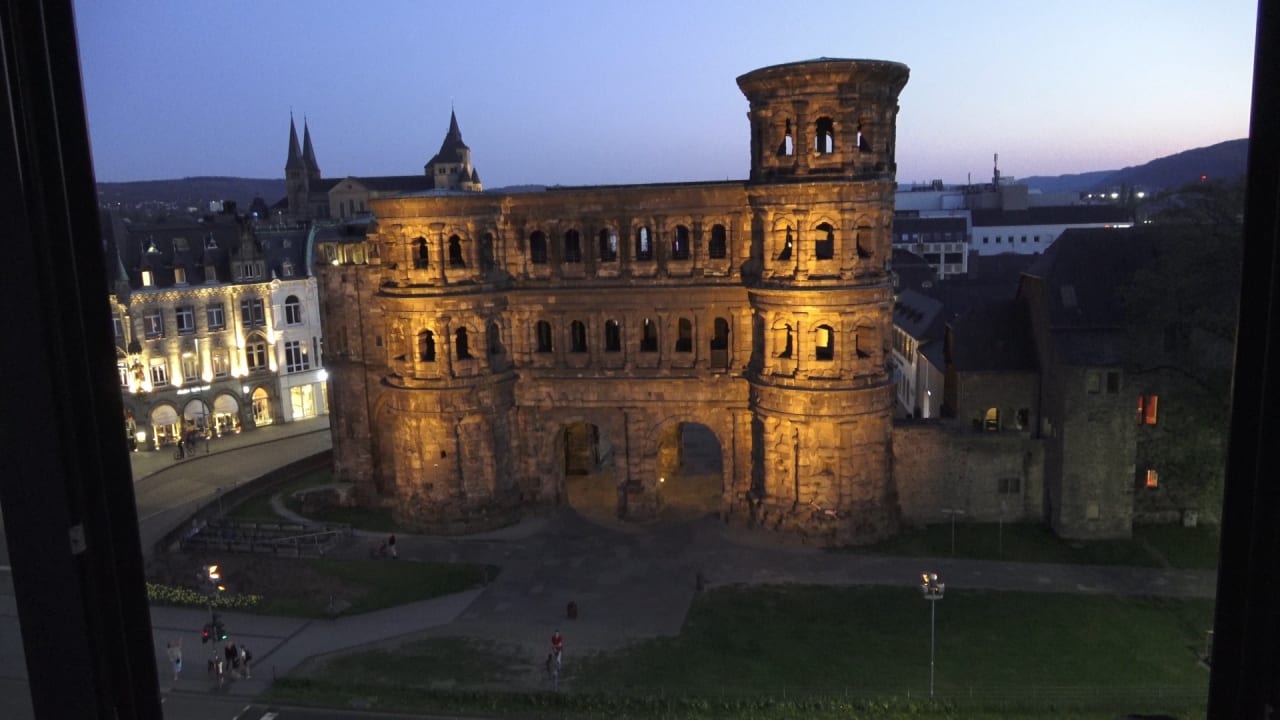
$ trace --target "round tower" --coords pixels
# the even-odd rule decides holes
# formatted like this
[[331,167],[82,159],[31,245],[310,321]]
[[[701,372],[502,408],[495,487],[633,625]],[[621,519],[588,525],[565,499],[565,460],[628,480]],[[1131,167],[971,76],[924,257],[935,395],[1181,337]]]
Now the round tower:
[[495,212],[492,200],[478,194],[465,200],[432,198],[419,203],[390,201],[380,203],[377,240],[385,264],[377,299],[385,332],[386,371],[382,381],[386,430],[391,437],[390,458],[394,468],[394,513],[402,525],[426,532],[452,534],[481,531],[509,524],[519,518],[521,497],[512,465],[515,375],[508,355],[512,331],[504,318],[508,300],[489,283]]
[[892,62],[824,58],[763,68],[739,77],[737,83],[750,102],[751,172],[747,190],[751,213],[751,260],[743,273],[753,314],[753,355],[748,371],[752,412],[752,486],[748,500],[753,520],[767,527],[802,533],[823,544],[871,542],[897,530],[897,503],[889,463],[893,400],[887,361],[891,338],[892,296],[886,264],[890,256],[895,179],[894,144],[898,96],[908,79],[908,67]]

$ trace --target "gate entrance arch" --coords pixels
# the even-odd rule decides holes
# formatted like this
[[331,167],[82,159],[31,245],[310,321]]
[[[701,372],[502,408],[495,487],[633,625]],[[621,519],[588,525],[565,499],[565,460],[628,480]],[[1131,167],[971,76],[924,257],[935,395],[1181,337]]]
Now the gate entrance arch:
[[715,432],[707,426],[697,422],[678,422],[665,427],[659,436],[657,466],[662,519],[676,521],[697,519],[721,511],[725,487],[723,449],[720,441]]
[[619,517],[625,510],[625,495],[620,488],[621,479],[617,473],[614,440],[600,427],[592,423],[581,421],[563,425],[556,437],[566,503],[585,517],[599,520]]

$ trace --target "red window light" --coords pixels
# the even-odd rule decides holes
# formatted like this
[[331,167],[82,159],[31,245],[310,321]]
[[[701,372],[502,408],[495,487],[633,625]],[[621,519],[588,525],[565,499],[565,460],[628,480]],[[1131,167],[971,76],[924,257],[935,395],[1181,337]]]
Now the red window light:
[[1147,469],[1145,480],[1145,487],[1149,489],[1157,489],[1159,486],[1159,481],[1158,472],[1153,469]]

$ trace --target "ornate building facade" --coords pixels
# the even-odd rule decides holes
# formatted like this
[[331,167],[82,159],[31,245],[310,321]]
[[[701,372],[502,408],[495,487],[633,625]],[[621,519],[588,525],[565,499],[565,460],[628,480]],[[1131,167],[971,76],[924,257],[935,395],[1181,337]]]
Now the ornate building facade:
[[271,424],[299,420],[327,413],[326,373],[321,364],[320,329],[316,278],[308,270],[307,230],[261,228],[231,211],[195,220],[146,225],[126,223],[103,213],[104,242],[111,269],[111,303],[127,443],[134,450],[157,450],[194,437],[209,439]]
[[431,532],[466,532],[504,525],[533,510],[570,501],[567,476],[580,468],[605,471],[614,510],[620,518],[654,518],[680,491],[666,481],[679,473],[685,426],[702,425],[717,441],[720,471],[710,507],[728,522],[805,535],[814,542],[837,544],[877,540],[897,530],[898,506],[890,467],[893,397],[889,363],[892,300],[889,272],[895,181],[894,143],[898,98],[909,70],[896,62],[825,59],[762,68],[737,78],[749,102],[751,172],[747,181],[569,188],[517,193],[435,191],[371,201],[377,222],[360,244],[326,248],[318,274],[331,385],[336,474],[394,508],[401,522]]

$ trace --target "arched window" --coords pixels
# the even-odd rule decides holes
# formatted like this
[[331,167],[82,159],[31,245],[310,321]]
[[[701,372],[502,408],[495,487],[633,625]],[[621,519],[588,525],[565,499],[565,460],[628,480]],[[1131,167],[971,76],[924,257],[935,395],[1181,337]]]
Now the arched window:
[[778,146],[777,155],[781,157],[789,157],[794,154],[793,135],[790,119],[786,119],[784,129],[784,137],[782,143]]
[[792,251],[794,242],[791,228],[787,225],[785,233],[785,236],[782,249],[778,257],[779,260],[790,260],[792,256]]
[[872,150],[868,139],[864,132],[861,124],[859,124],[856,133],[856,141],[857,147],[860,152],[869,152]]
[[578,231],[571,229],[564,234],[564,261],[567,263],[582,263],[582,258],[581,239]]
[[991,407],[986,410],[983,421],[983,430],[1000,430],[1000,424],[999,409],[995,407]]
[[621,352],[621,347],[620,324],[614,320],[608,320],[605,324],[605,352]]
[[297,325],[302,324],[303,320],[302,311],[302,306],[297,296],[289,295],[284,302],[285,320],[286,325]]
[[468,336],[467,328],[459,328],[455,333],[455,346],[456,354],[458,359],[469,359],[472,357],[469,351]]
[[494,249],[494,237],[492,233],[484,233],[482,236],[479,251],[479,257],[480,267],[482,271],[487,271],[495,268]]
[[687,353],[692,352],[693,347],[692,330],[692,325],[690,320],[686,318],[680,318],[678,322],[678,336],[675,345],[676,352]]
[[601,230],[598,236],[599,248],[599,259],[603,262],[613,262],[617,260],[618,254],[618,237],[616,232],[611,229],[607,228]]
[[728,367],[729,323],[724,317],[716,317],[714,321],[714,333],[710,341],[711,363],[712,367]]
[[552,329],[550,323],[546,321],[538,321],[536,325],[536,352],[543,353],[549,353],[553,351],[553,342]]
[[466,267],[461,242],[461,238],[456,234],[449,237],[448,242],[448,254],[450,267],[460,268]]
[[486,333],[486,337],[488,353],[492,355],[502,354],[504,350],[501,343],[500,328],[496,322],[491,322],[487,324]]
[[547,243],[545,234],[541,231],[535,231],[529,235],[529,253],[530,261],[535,264],[543,264],[547,263]]
[[791,358],[793,353],[793,334],[791,324],[786,324],[783,329],[782,338],[781,337],[783,347],[782,351],[776,356],[780,358]]
[[710,241],[708,247],[708,253],[710,258],[715,259],[724,259],[727,255],[727,246],[726,229],[722,224],[717,224],[712,227]]
[[834,331],[829,325],[819,325],[816,331],[815,350],[815,359],[819,361],[832,361],[835,356],[835,344]]
[[571,352],[578,353],[583,353],[587,352],[587,340],[585,323],[576,320],[571,323]]
[[430,330],[423,330],[418,335],[418,352],[420,361],[425,362],[436,362],[434,333]]
[[427,269],[429,266],[429,254],[427,242],[424,237],[418,237],[413,242],[413,264],[415,269]]
[[677,225],[672,240],[672,258],[676,260],[688,260],[690,253],[690,233],[688,228],[683,225]]
[[872,258],[872,253],[869,248],[864,245],[862,232],[859,232],[855,237],[855,248],[858,258],[864,260]]
[[834,121],[829,117],[821,117],[816,121],[815,134],[815,149],[818,154],[830,154],[834,152]]
[[637,230],[636,239],[636,260],[648,261],[653,259],[653,248],[651,232],[648,226],[642,226]]
[[815,240],[814,247],[815,258],[818,260],[831,260],[834,256],[834,229],[830,224],[825,222],[820,224],[816,228],[817,236]]
[[657,324],[649,318],[644,318],[642,325],[642,336],[640,346],[640,352],[658,352],[658,335]]

